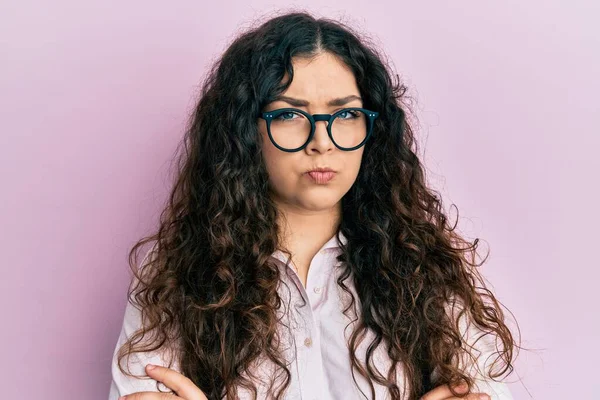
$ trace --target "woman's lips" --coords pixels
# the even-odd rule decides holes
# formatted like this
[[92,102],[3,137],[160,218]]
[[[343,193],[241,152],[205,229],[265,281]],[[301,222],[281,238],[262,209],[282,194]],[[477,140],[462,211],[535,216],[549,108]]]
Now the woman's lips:
[[314,171],[312,172],[307,172],[307,174],[310,178],[313,181],[318,184],[323,184],[329,182],[335,176],[336,172],[331,171],[325,172],[320,172]]

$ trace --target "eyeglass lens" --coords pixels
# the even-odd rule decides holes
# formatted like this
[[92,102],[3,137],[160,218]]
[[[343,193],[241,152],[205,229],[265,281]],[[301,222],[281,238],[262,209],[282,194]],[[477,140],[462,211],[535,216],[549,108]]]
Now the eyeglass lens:
[[[286,111],[273,118],[270,125],[271,136],[276,143],[280,146],[287,149],[293,149],[301,147],[308,139],[311,129],[311,124],[309,119],[301,113],[292,111]],[[367,116],[364,112],[357,110],[347,110],[336,116],[331,123],[331,132],[334,143],[343,148],[350,148],[359,145],[365,138],[367,134]]]

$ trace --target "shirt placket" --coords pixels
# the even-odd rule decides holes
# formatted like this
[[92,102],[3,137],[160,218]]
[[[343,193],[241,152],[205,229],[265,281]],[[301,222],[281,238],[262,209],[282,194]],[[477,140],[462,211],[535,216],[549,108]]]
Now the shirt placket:
[[303,400],[318,400],[329,399],[330,395],[325,382],[325,377],[322,357],[320,332],[314,309],[321,302],[319,297],[323,290],[323,273],[324,251],[320,251],[314,258],[309,269],[306,289],[302,284],[298,276],[293,270],[290,274],[298,291],[305,304],[293,308],[304,323],[295,333],[295,339],[297,347],[299,382]]

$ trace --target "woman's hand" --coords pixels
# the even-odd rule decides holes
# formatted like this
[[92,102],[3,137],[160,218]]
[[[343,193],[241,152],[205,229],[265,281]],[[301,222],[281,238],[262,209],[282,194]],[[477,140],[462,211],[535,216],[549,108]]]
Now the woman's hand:
[[146,373],[152,378],[162,383],[170,389],[174,391],[178,395],[169,394],[158,392],[136,392],[119,398],[119,400],[204,400],[208,400],[204,393],[188,378],[176,371],[165,367],[148,364],[146,367]]
[[[420,400],[489,400],[492,398],[490,396],[484,393],[473,393],[468,395],[464,397],[456,397],[451,393],[449,385],[443,385],[437,387],[430,391],[425,394]],[[463,393],[467,391],[467,386],[465,382],[455,387],[455,390],[460,393]]]

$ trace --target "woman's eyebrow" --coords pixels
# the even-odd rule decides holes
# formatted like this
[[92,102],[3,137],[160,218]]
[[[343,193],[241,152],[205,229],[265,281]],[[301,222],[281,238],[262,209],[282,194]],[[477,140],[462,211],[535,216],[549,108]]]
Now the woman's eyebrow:
[[[298,107],[302,107],[307,106],[310,104],[308,101],[294,98],[283,95],[279,95],[274,101],[283,101],[288,103],[293,106]],[[355,95],[350,95],[345,97],[332,99],[328,101],[327,106],[339,106],[344,105],[353,100],[358,100],[362,101],[362,97]]]

